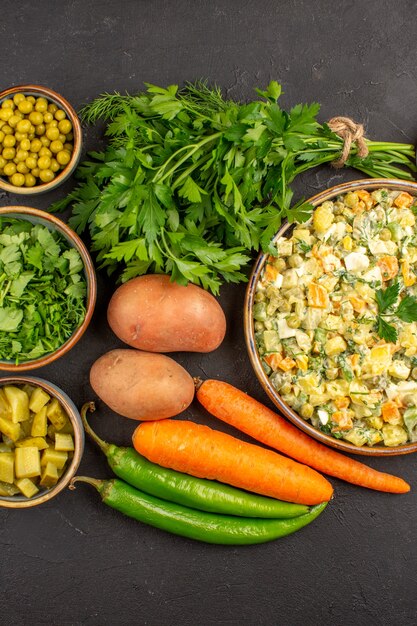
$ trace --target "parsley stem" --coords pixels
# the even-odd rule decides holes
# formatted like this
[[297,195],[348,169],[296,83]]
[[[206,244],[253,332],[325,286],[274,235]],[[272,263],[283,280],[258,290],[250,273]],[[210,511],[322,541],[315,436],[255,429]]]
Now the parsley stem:
[[172,190],[174,190],[179,186],[181,182],[185,179],[195,170],[199,168],[211,158],[210,153],[192,165],[187,168],[181,175],[177,177],[171,185]]
[[2,306],[5,298],[11,286],[12,282],[12,281],[9,280],[4,290],[2,290],[0,297],[0,306]]
[[[153,182],[157,182],[161,183],[173,173],[176,169],[196,152],[204,145],[223,135],[223,132],[219,131],[202,140],[193,146],[191,150],[183,157],[176,162],[176,164],[161,177],[159,177],[159,171],[153,179]],[[178,150],[165,162],[162,168],[165,169],[167,164],[181,152],[185,149],[190,148],[191,144]]]

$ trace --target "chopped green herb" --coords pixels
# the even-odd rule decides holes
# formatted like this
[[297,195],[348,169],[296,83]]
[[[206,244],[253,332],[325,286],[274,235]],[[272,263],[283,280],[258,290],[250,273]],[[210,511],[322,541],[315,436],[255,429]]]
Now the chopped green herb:
[[85,316],[86,284],[83,272],[83,263],[77,250],[70,248],[65,239],[55,232],[50,232],[45,226],[14,218],[1,217],[0,225],[0,359],[13,361],[17,363],[38,358],[57,349],[68,340],[73,333],[81,324]]
[[297,245],[300,251],[304,253],[307,253],[311,251],[312,250],[312,246],[301,240],[297,242]]

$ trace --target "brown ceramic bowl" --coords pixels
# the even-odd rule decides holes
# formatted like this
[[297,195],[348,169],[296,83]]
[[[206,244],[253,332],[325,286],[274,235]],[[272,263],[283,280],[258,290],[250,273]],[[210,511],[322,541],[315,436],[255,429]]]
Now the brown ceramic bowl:
[[6,384],[21,385],[28,384],[41,387],[53,398],[57,398],[60,403],[66,412],[72,424],[74,431],[74,454],[64,473],[55,486],[48,490],[44,489],[30,499],[22,495],[8,496],[0,496],[0,507],[13,508],[26,508],[35,506],[41,504],[50,500],[65,488],[70,482],[77,470],[81,460],[84,448],[84,430],[79,412],[74,404],[65,392],[52,383],[42,379],[29,376],[18,377],[13,376],[0,379],[0,387]]
[[93,313],[96,299],[97,285],[94,267],[90,256],[84,244],[77,234],[68,226],[62,221],[53,215],[43,211],[29,207],[21,206],[9,206],[0,208],[0,217],[4,216],[18,218],[27,220],[35,224],[39,223],[45,226],[52,231],[57,231],[66,239],[70,246],[75,248],[79,253],[83,261],[87,287],[86,315],[81,325],[76,329],[71,337],[60,347],[56,350],[37,359],[22,362],[16,365],[13,361],[0,360],[0,370],[18,372],[25,371],[41,367],[50,363],[56,360],[68,352],[79,340],[87,329]]
[[[283,414],[294,424],[303,431],[322,443],[330,446],[339,450],[355,454],[370,456],[390,456],[406,454],[417,451],[417,442],[409,443],[394,447],[385,447],[380,445],[359,447],[321,432],[295,412],[291,407],[284,402],[279,394],[272,385],[263,369],[256,345],[254,334],[253,307],[257,283],[269,255],[260,254],[253,269],[246,292],[244,308],[244,328],[247,347],[251,363],[257,377],[266,393],[279,410]],[[384,187],[393,190],[404,191],[417,196],[417,183],[398,180],[384,179],[365,179],[342,184],[328,189],[312,197],[309,201],[313,206],[317,206],[328,200],[332,199],[341,194],[359,189],[373,190]],[[273,239],[274,243],[280,236],[289,235],[293,226],[286,223],[280,229]]]
[[32,85],[19,85],[0,92],[0,103],[4,100],[11,97],[17,93],[23,93],[28,96],[32,95],[35,97],[44,97],[49,101],[57,105],[66,112],[68,118],[71,122],[73,127],[73,144],[74,148],[69,162],[51,182],[47,183],[40,183],[33,187],[17,187],[11,184],[4,178],[0,178],[0,188],[10,193],[24,195],[32,195],[41,194],[56,188],[68,178],[74,171],[80,159],[82,146],[82,131],[80,121],[74,109],[68,101],[56,92],[44,86]]

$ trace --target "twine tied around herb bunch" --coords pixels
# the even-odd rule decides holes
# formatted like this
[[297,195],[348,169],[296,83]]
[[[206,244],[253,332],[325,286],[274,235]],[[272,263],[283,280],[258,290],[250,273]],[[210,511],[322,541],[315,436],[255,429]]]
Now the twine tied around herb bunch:
[[351,118],[339,116],[333,118],[328,121],[328,125],[332,132],[338,135],[344,142],[341,154],[339,158],[332,162],[332,166],[338,169],[344,166],[349,156],[352,143],[356,143],[358,151],[357,153],[360,158],[365,158],[369,152],[364,136],[364,128],[362,124],[354,122]]

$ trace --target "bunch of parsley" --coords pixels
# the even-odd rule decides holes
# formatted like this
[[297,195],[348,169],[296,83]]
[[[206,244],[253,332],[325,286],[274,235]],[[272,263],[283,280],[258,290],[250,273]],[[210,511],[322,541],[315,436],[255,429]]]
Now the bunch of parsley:
[[36,359],[59,348],[81,324],[85,316],[86,284],[83,272],[83,262],[77,250],[70,248],[66,241],[56,232],[50,232],[44,225],[34,225],[28,221],[15,218],[0,217],[0,359],[18,362]]
[[[82,110],[82,118],[90,124],[104,119],[108,124],[106,133],[110,140],[108,149],[101,153],[92,153],[92,159],[79,168],[78,175],[83,181],[65,200],[54,205],[51,210],[61,210],[72,203],[71,226],[81,233],[88,228],[98,263],[112,272],[120,268],[122,282],[149,271],[167,273],[180,283],[194,282],[217,293],[222,282],[239,282],[246,279],[243,270],[253,250],[269,250],[271,239],[285,217],[290,221],[304,221],[310,217],[312,207],[302,203],[291,206],[293,194],[290,185],[296,176],[304,171],[335,159],[340,155],[343,141],[326,126],[317,123],[319,104],[297,105],[287,112],[279,107],[280,85],[273,80],[265,91],[257,90],[262,99],[246,104],[224,99],[218,88],[210,89],[203,83],[189,84],[181,91],[176,85],[165,88],[149,85],[146,92],[136,95],[104,94]],[[347,164],[371,176],[410,178],[415,170],[413,146],[368,141],[369,155],[366,159],[358,159],[354,145]]]

